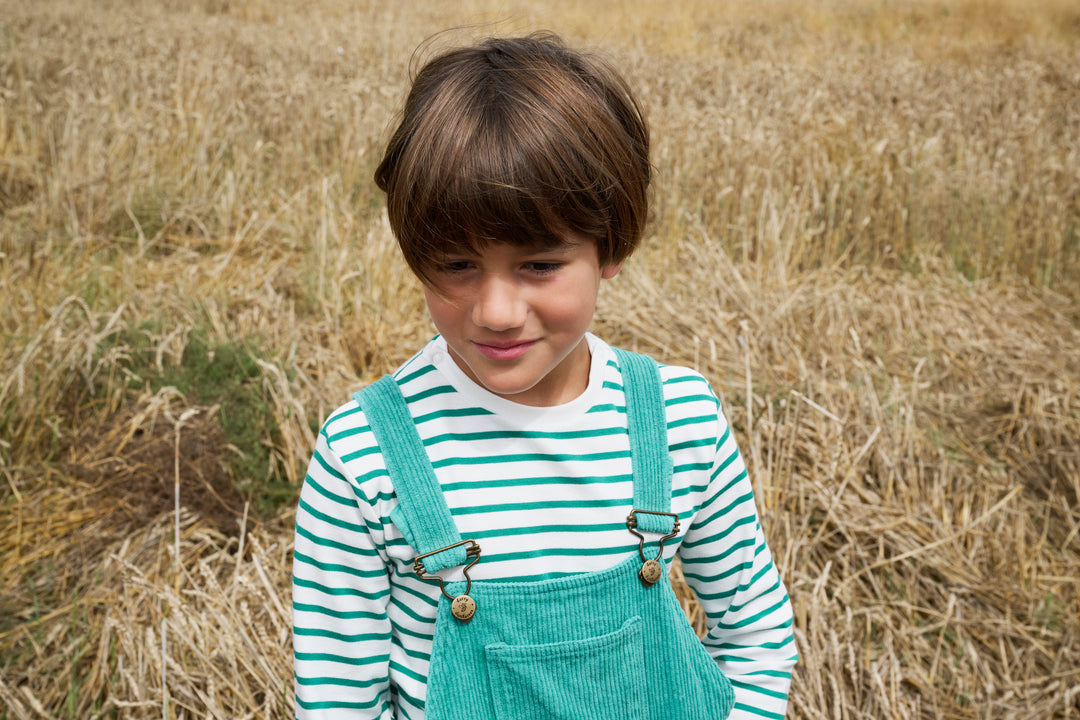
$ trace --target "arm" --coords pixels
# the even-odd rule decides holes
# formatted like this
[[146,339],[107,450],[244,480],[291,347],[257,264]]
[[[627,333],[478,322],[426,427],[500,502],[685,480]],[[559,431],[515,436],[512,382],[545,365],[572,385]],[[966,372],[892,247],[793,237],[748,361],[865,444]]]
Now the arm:
[[372,719],[389,720],[393,715],[388,675],[391,631],[386,609],[390,596],[389,581],[382,550],[372,532],[382,531],[377,514],[356,485],[350,482],[344,465],[331,447],[325,427],[320,433],[300,497],[297,513],[292,587],[296,716],[297,720]]
[[747,472],[729,427],[717,403],[718,428],[715,457],[704,501],[697,513],[679,551],[686,580],[696,594],[707,617],[708,633],[702,641],[733,685],[736,701],[730,720],[758,720],[782,718],[786,711],[791,671],[797,659],[790,602],[771,557],[759,521]]

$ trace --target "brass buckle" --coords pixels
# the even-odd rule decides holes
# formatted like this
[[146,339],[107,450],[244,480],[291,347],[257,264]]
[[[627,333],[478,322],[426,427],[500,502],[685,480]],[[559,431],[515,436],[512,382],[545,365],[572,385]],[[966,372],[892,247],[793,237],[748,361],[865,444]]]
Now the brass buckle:
[[[627,518],[627,526],[629,531],[639,538],[639,556],[642,561],[642,567],[639,571],[638,576],[642,583],[647,587],[656,583],[662,575],[660,560],[663,554],[663,548],[665,541],[674,537],[678,534],[680,527],[678,515],[674,513],[632,509]],[[659,539],[659,546],[656,558],[649,560],[645,558],[644,551],[645,536],[637,530],[637,513],[667,516],[674,519],[672,531]]]
[[[428,582],[438,581],[440,590],[451,602],[451,611],[455,618],[463,622],[468,622],[472,618],[476,608],[476,604],[468,594],[471,588],[471,580],[468,570],[479,561],[481,550],[480,546],[472,539],[467,539],[446,547],[414,557],[413,569],[420,580]],[[446,590],[443,578],[437,575],[427,575],[422,559],[463,545],[468,545],[465,556],[472,559],[463,569],[463,574],[467,582],[466,591],[456,598],[449,595]]]

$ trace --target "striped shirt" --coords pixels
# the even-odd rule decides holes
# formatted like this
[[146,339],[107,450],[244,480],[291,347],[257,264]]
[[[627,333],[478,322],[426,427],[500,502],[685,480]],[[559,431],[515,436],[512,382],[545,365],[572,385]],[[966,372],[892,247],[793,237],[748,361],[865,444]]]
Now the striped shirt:
[[[616,357],[611,348],[590,333],[591,367],[587,391],[567,404],[551,407],[523,406],[491,394],[471,381],[456,365],[438,336],[395,373],[462,538],[475,538],[484,550],[480,562],[469,571],[473,580],[540,580],[608,568],[638,550],[624,522],[632,506],[633,486],[624,397]],[[297,719],[422,718],[439,585],[418,580],[412,569],[413,552],[389,517],[398,503],[380,451],[358,405],[352,401],[333,412],[321,430],[300,497],[296,520],[293,585],[294,659]],[[784,715],[795,653],[790,603],[762,533],[746,470],[715,394],[702,376],[686,368],[661,366],[670,453],[673,459],[672,511],[679,515],[682,532],[664,545],[666,559],[680,555],[686,577],[706,613],[709,630],[703,642],[734,686],[736,702],[731,718],[779,718]]]

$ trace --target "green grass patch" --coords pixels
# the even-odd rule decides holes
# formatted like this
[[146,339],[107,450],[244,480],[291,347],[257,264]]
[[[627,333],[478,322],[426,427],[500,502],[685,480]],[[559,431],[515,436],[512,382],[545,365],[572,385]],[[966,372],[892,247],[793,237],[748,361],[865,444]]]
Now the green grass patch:
[[224,432],[226,442],[234,448],[225,458],[239,492],[251,501],[254,510],[261,515],[271,515],[295,498],[296,489],[276,472],[271,455],[273,437],[278,428],[273,409],[264,394],[261,381],[262,373],[257,361],[266,359],[257,337],[247,337],[221,342],[211,342],[205,330],[196,329],[190,336],[179,363],[156,368],[153,349],[139,348],[131,353],[132,365],[128,369],[146,383],[153,393],[172,385],[191,402],[203,405],[217,405],[217,418]]

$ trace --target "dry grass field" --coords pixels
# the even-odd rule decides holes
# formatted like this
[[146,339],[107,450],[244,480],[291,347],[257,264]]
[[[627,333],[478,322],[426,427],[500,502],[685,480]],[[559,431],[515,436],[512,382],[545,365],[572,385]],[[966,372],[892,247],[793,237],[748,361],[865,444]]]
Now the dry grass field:
[[611,342],[701,369],[721,394],[752,472],[764,523],[794,604],[800,657],[790,718],[1080,718],[1080,9],[1073,0],[784,0],[378,3],[365,0],[0,0],[0,718],[291,718],[289,594],[292,508],[318,424],[351,392],[407,358],[432,332],[414,282],[399,261],[371,175],[406,84],[411,51],[440,28],[469,26],[435,39],[427,50],[482,35],[548,28],[614,58],[640,92],[652,123],[657,174],[651,223],[643,249],[602,293],[595,331]]

